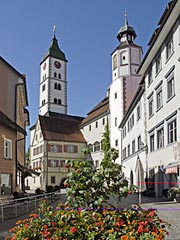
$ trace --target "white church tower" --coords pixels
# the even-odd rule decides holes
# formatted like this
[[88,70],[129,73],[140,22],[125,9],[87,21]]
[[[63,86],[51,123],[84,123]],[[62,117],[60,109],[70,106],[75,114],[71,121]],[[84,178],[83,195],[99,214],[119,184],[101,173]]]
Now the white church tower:
[[133,27],[128,24],[127,15],[125,15],[125,24],[120,29],[118,33],[117,38],[120,43],[117,48],[113,51],[112,56],[112,82],[109,89],[109,97],[110,117],[110,121],[111,147],[116,148],[120,148],[120,132],[118,129],[120,123],[137,89],[140,80],[140,76],[136,74],[138,68],[141,62],[142,56],[142,48],[134,43],[134,39],[136,38],[136,33]]
[[67,114],[67,86],[66,71],[66,67],[67,61],[65,55],[61,50],[59,47],[58,42],[55,35],[55,26],[54,29],[54,35],[52,41],[51,39],[51,44],[47,52],[43,58],[40,64],[40,86],[39,109],[39,114],[42,115],[49,115],[49,112],[53,112],[58,113]]

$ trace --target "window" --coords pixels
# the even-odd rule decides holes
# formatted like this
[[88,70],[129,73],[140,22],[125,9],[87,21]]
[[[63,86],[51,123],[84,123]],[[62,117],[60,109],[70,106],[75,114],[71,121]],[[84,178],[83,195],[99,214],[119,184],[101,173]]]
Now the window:
[[54,103],[57,104],[57,98],[54,98]]
[[0,176],[1,188],[1,194],[3,193],[5,195],[11,195],[12,193],[12,181],[13,177],[12,179],[12,174],[8,174],[4,173],[1,172]]
[[56,177],[55,176],[51,176],[51,184],[56,184]]
[[12,141],[8,139],[4,139],[4,158],[7,159],[12,159]]
[[57,83],[54,83],[54,89],[57,89]]
[[116,53],[113,57],[113,69],[114,71],[117,67],[117,55]]
[[88,147],[91,153],[92,151],[93,153],[93,145],[91,144],[89,144]]
[[57,144],[50,144],[50,152],[54,152],[55,153],[59,152],[59,145]]
[[48,167],[49,167],[53,168],[58,167],[59,163],[59,160],[48,160]]
[[125,159],[126,157],[126,146],[123,150],[122,154],[122,158]]
[[149,113],[149,117],[151,117],[153,114],[153,96],[151,96],[148,100]]
[[168,123],[168,144],[172,143],[176,141],[177,141],[177,127],[176,118],[172,120]]
[[128,158],[130,155],[130,143],[128,146]]
[[126,124],[123,128],[123,139],[126,135]]
[[95,126],[96,124],[96,128],[98,128],[98,122],[96,120]]
[[137,108],[137,121],[141,118],[140,105],[138,105]]
[[61,84],[58,84],[58,85],[57,89],[60,90],[61,90]]
[[42,91],[45,91],[45,86],[47,85],[43,84],[42,87]]
[[133,140],[132,143],[132,154],[136,153],[135,152],[135,140]]
[[153,152],[154,150],[154,133],[150,135],[150,152]]
[[58,77],[60,80],[61,78],[61,74],[59,72]]
[[57,74],[58,73],[54,72],[54,78],[57,78]]
[[91,131],[91,125],[89,125],[89,131]]
[[115,128],[117,125],[117,117],[115,117]]
[[114,95],[114,98],[117,99],[117,91]]
[[96,151],[100,151],[100,143],[99,142],[95,142],[94,145],[94,149],[95,153]]
[[173,38],[171,35],[171,37],[167,43],[166,46],[166,59],[168,60],[170,58],[174,51],[173,42]]
[[162,67],[161,64],[161,55],[159,55],[156,60],[156,64],[155,62],[156,66],[156,73],[157,75],[160,71]]
[[78,151],[78,146],[74,145],[64,145],[64,152],[71,153],[77,153]]
[[162,91],[162,87],[160,87],[156,92],[156,98],[157,110],[159,110],[163,105]]
[[157,130],[157,149],[159,149],[163,147],[164,147],[164,128],[160,128],[162,129]]
[[45,100],[42,101],[42,106],[46,105],[45,104]]
[[152,68],[151,68],[148,73],[148,84],[149,86],[152,82],[153,81],[152,76]]
[[106,124],[105,123],[105,118],[103,118],[102,121],[102,125]]
[[138,150],[141,150],[141,136],[138,136],[137,143],[138,141]]
[[62,103],[61,99],[58,99],[58,104],[61,105]]
[[64,160],[60,160],[60,166],[63,168],[65,168],[66,164],[66,161]]
[[118,144],[118,140],[115,140],[115,145],[117,148]]
[[175,88],[174,75],[174,71],[170,71],[172,72],[167,76],[166,75],[167,81],[167,98],[168,100],[172,98],[175,94]]

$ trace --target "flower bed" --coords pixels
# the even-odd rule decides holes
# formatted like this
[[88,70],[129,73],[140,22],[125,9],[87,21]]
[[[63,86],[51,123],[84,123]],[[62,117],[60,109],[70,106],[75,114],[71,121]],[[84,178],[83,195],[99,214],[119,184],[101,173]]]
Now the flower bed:
[[148,209],[144,210],[137,206],[131,209],[119,209],[109,208],[85,209],[79,208],[73,209],[61,204],[55,209],[47,205],[45,201],[43,201],[40,206],[39,210],[39,214],[31,214],[29,219],[17,222],[17,226],[10,230],[15,235],[12,237],[6,237],[6,239],[17,240],[40,240],[44,239],[48,240],[52,239],[53,240],[92,240],[90,239],[98,240],[102,239],[106,240],[111,239],[109,240],[117,239],[128,240],[145,239],[143,240],[154,239],[159,240],[164,239],[164,237],[167,232],[165,228],[167,225],[158,217],[157,212],[153,209]]

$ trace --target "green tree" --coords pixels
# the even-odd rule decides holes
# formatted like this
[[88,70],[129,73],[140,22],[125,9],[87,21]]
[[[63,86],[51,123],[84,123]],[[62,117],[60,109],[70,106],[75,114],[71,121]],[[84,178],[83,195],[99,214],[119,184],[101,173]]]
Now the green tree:
[[127,179],[123,176],[121,165],[115,163],[115,159],[118,155],[116,150],[110,148],[109,133],[108,124],[105,128],[103,139],[103,145],[104,157],[100,165],[100,169],[94,169],[93,162],[80,159],[72,161],[68,160],[66,165],[69,169],[69,173],[67,177],[66,183],[67,189],[67,201],[71,206],[78,207],[86,207],[95,208],[99,206],[107,205],[110,197],[114,196],[118,196],[119,201],[122,196],[127,196],[129,191],[134,191],[136,187],[132,186],[129,188]]

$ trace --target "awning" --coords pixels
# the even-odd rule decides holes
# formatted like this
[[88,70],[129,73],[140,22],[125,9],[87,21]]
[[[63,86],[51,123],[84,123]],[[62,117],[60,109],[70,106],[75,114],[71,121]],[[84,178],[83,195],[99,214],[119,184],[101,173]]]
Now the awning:
[[179,167],[179,162],[174,162],[172,163],[171,163],[167,165],[163,168],[165,168],[165,173],[167,174],[171,174],[176,173],[177,175]]
[[32,174],[38,176],[40,175],[40,173],[26,167],[22,165],[18,162],[17,166],[20,171],[22,171],[25,176],[25,177],[30,176],[32,176]]
[[165,173],[167,174],[178,173],[178,166],[173,166],[175,167],[170,167],[166,169]]

